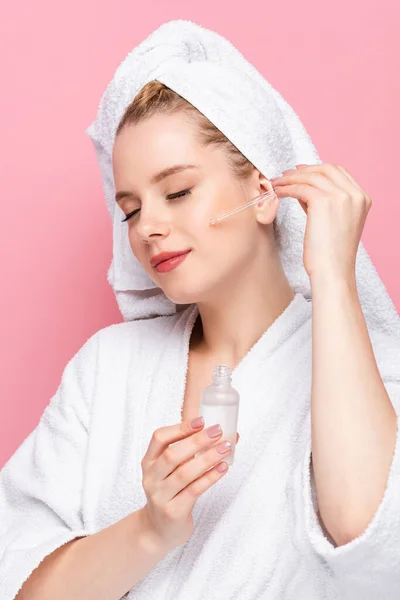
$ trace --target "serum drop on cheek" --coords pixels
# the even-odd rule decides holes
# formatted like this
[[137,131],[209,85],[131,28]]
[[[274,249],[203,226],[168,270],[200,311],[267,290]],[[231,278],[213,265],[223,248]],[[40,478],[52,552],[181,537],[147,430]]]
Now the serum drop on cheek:
[[232,451],[222,460],[229,465],[233,465],[235,450],[240,397],[238,392],[231,386],[232,368],[225,365],[218,364],[214,368],[211,384],[203,389],[200,396],[200,408],[199,415],[203,416],[205,423],[204,428],[220,423],[222,430],[222,435],[214,445],[216,445],[222,441],[228,440],[232,445]]

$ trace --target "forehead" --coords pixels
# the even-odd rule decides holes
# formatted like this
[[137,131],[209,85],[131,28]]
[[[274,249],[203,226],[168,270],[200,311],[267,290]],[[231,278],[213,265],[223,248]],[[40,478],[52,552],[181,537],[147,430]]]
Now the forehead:
[[137,124],[125,126],[115,140],[112,159],[113,163],[114,177],[125,181],[128,173],[136,179],[149,181],[155,173],[175,164],[189,163],[202,165],[215,164],[216,153],[221,151],[215,146],[206,146],[199,141],[194,123],[184,115],[180,114],[170,115],[155,115]]
[[113,158],[118,159],[122,158],[127,152],[134,157],[144,156],[148,159],[153,156],[157,156],[161,153],[172,153],[176,152],[201,151],[201,146],[196,138],[194,125],[183,114],[167,115],[154,115],[136,124],[130,124],[125,126],[116,138],[113,149]]

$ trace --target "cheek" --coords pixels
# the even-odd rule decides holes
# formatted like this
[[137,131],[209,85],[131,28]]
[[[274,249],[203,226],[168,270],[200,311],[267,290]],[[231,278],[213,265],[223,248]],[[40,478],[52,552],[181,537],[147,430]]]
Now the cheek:
[[150,276],[153,277],[153,272],[151,267],[148,263],[149,257],[148,259],[149,250],[144,243],[138,241],[136,232],[134,228],[130,228],[128,232],[128,236],[129,242],[132,252],[136,258],[141,264],[145,269]]
[[130,229],[128,225],[128,237],[131,248],[136,257],[140,258],[140,252],[144,253],[143,252],[143,244],[138,243],[137,235],[134,231],[132,227]]
[[217,240],[220,234],[225,234],[230,227],[219,230],[218,226],[210,225],[210,221],[233,207],[240,205],[241,200],[237,198],[237,190],[226,189],[225,191],[213,189],[209,189],[208,191],[206,187],[200,191],[201,195],[201,201],[191,204],[189,212],[186,216],[186,226],[191,227],[192,231],[196,231],[198,239],[202,235],[209,236],[212,241]]
[[201,200],[190,205],[190,207],[188,202],[188,215],[187,215],[191,222],[197,223],[199,227],[204,227],[208,226],[210,220],[214,217],[215,209],[218,205],[217,201],[210,196],[203,192]]

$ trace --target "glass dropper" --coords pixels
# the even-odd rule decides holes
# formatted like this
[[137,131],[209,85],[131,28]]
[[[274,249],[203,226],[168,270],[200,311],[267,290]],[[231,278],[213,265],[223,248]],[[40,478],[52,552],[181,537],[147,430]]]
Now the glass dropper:
[[220,222],[228,217],[233,215],[247,208],[255,205],[275,196],[274,190],[269,190],[267,191],[241,206],[218,216],[217,218],[210,220],[209,224],[214,225]]

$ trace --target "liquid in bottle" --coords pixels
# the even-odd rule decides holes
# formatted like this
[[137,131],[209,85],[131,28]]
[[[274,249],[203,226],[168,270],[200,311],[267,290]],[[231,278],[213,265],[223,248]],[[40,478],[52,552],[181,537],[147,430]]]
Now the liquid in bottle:
[[[232,368],[226,365],[217,364],[214,368],[211,384],[203,389],[200,396],[200,408],[199,415],[203,416],[205,423],[204,428],[217,424],[221,425],[222,431],[222,435],[215,443],[210,445],[207,449],[223,441],[228,440],[232,445],[232,451],[222,460],[229,465],[233,465],[236,442],[237,425],[238,419],[240,397],[238,392],[231,386]],[[196,454],[197,457],[204,450]]]

